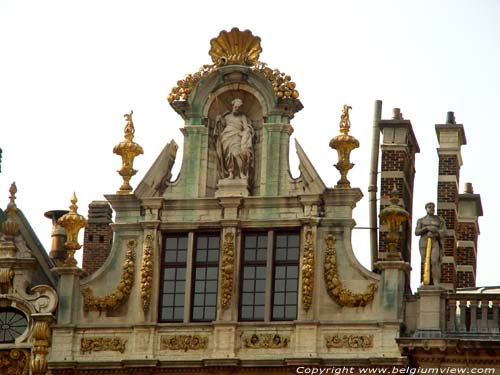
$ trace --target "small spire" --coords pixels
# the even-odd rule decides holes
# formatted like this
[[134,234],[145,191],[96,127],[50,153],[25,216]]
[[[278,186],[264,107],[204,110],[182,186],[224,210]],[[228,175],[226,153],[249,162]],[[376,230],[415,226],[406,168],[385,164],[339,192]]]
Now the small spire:
[[71,212],[76,213],[77,213],[78,206],[75,204],[79,201],[78,200],[76,196],[75,192],[74,192],[70,201],[72,203],[69,207]]
[[13,182],[10,187],[9,191],[10,195],[9,199],[10,201],[6,208],[7,216],[7,220],[2,223],[2,229],[4,234],[4,238],[8,241],[12,241],[17,233],[19,229],[19,225],[14,218],[14,214],[17,210],[17,206],[15,202],[16,197],[17,189],[15,182]]
[[15,194],[17,193],[17,187],[15,183],[16,182],[13,182],[10,187],[9,190],[10,195],[9,199],[10,201],[7,207],[7,211],[9,214],[10,217],[10,213],[13,212],[17,211],[17,206],[15,202],[16,198]]

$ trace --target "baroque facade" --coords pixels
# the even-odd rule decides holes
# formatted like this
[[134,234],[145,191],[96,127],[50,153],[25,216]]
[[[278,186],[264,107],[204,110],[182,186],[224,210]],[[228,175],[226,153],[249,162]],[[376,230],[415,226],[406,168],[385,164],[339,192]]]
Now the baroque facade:
[[[351,214],[363,195],[359,188],[351,187],[347,174],[353,166],[348,154],[360,144],[350,133],[349,106],[343,106],[338,134],[329,143],[338,153],[340,179],[335,187],[327,187],[297,142],[300,176],[292,179],[289,169],[289,144],[294,114],[302,109],[297,88],[291,77],[259,61],[260,39],[250,32],[233,29],[212,39],[210,52],[213,62],[177,83],[167,100],[183,120],[184,149],[179,177],[171,176],[179,146],[173,141],[168,143],[134,191],[131,185],[134,158],[144,151],[134,140],[133,112],[125,115],[124,140],[115,146],[114,152],[122,157],[123,184],[116,193],[90,205],[88,221],[78,213],[75,196],[69,211],[51,211],[46,214],[54,220],[53,241],[49,258],[15,205],[15,188],[6,212],[1,212],[3,240],[0,244],[0,319],[9,320],[0,330],[0,357],[20,374],[80,374],[249,373],[289,373],[305,367],[349,367],[355,372],[368,367],[403,369],[410,367],[459,366],[500,367],[499,298],[474,290],[478,218],[482,213],[480,197],[471,188],[459,195],[460,148],[465,142],[464,129],[450,117],[446,124],[435,126],[440,144],[440,173],[437,209],[446,222],[441,280],[437,285],[422,285],[415,295],[409,289],[414,163],[419,147],[410,123],[396,112],[391,120],[378,120],[376,133],[381,139],[380,225],[370,271],[360,264],[353,253],[351,238],[354,221]],[[77,266],[72,254],[80,248],[76,234],[85,226],[83,270]]]

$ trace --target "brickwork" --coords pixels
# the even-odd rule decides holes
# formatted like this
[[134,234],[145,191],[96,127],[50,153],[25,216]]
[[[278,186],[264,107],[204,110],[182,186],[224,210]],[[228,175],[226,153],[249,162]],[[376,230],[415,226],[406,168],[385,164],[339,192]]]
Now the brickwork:
[[84,232],[83,265],[83,269],[91,274],[100,268],[107,258],[111,249],[113,238],[113,233],[109,224],[112,223],[112,209],[106,201],[94,201],[89,205],[88,218],[88,225]]

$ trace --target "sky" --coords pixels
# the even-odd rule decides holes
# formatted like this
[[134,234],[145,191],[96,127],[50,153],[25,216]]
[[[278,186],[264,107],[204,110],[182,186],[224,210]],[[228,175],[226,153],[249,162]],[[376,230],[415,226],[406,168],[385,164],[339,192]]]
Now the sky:
[[[424,203],[436,200],[438,147],[434,125],[444,123],[447,111],[454,111],[457,123],[464,124],[467,143],[462,149],[463,165],[460,178],[460,192],[465,182],[472,182],[476,193],[481,194],[484,215],[480,220],[481,234],[478,249],[477,285],[499,285],[496,232],[500,207],[494,155],[500,135],[497,112],[500,96],[500,4],[497,0],[385,1],[212,1],[37,1],[1,0],[0,5],[0,146],[3,150],[0,178],[0,207],[7,207],[11,181],[17,184],[17,204],[28,219],[46,249],[50,250],[51,222],[42,215],[49,210],[68,208],[72,194],[76,191],[80,213],[87,215],[88,204],[118,190],[122,179],[116,172],[121,166],[121,159],[112,153],[113,146],[123,140],[124,114],[134,110],[135,139],[146,151],[134,161],[139,172],[130,182],[135,188],[165,145],[172,139],[182,146],[182,120],[168,104],[166,97],[178,80],[211,61],[209,56],[210,42],[222,30],[249,29],[262,40],[261,61],[290,75],[297,86],[304,109],[291,121],[294,129],[290,150],[291,169],[294,176],[299,175],[293,139],[298,140],[327,185],[333,187],[339,178],[336,152],[328,147],[329,140],[338,134],[338,126],[342,105],[351,104],[351,133],[362,145],[350,155],[355,165],[348,175],[352,185],[365,193],[354,212],[358,227],[368,227],[367,189],[368,185],[374,100],[383,100],[382,118],[389,120],[393,107],[401,108],[404,118],[410,119],[422,152],[417,154],[414,202],[414,221],[425,214]],[[367,230],[355,229],[353,236],[354,251],[360,262],[369,268],[369,244]],[[417,288],[420,265],[417,241],[413,238],[412,286]],[[179,171],[182,153],[180,149],[174,171]]]

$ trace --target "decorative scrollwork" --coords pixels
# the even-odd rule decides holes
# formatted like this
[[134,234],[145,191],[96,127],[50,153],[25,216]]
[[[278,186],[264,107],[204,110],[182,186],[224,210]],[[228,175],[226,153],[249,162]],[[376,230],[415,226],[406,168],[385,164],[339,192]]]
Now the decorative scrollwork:
[[119,337],[93,337],[91,338],[82,338],[81,340],[80,351],[82,354],[94,352],[105,351],[116,351],[121,353],[125,352],[127,340],[125,340]]
[[29,375],[29,351],[24,349],[12,349],[8,350],[0,350],[0,373],[2,374]]
[[149,310],[153,278],[153,240],[154,238],[152,234],[145,235],[143,250],[143,255],[141,267],[140,272],[141,277],[140,286],[140,292],[143,310],[145,313]]
[[115,289],[114,292],[109,295],[100,297],[95,297],[91,288],[87,287],[82,290],[82,292],[84,299],[84,307],[86,311],[92,310],[93,311],[113,311],[122,305],[127,301],[133,287],[135,266],[135,249],[137,245],[137,240],[129,240],[127,244],[128,249],[122,271],[121,279],[118,285]]
[[183,350],[185,351],[190,350],[197,350],[206,349],[208,344],[208,338],[197,335],[176,335],[174,336],[162,336],[160,340],[160,350]]
[[290,340],[289,338],[276,333],[277,334],[258,334],[254,333],[254,334],[242,337],[245,347],[255,349],[268,349],[287,348]]
[[340,335],[335,335],[325,337],[326,343],[327,348],[341,348],[343,347],[356,349],[360,348],[362,349],[369,348],[373,347],[373,335]]
[[312,304],[314,283],[314,248],[313,233],[310,227],[306,230],[304,247],[303,252],[302,275],[302,301],[303,307],[306,311],[310,308]]
[[222,264],[221,287],[221,305],[224,310],[230,307],[231,300],[232,296],[234,271],[234,234],[230,232],[225,234],[224,239],[223,249]]
[[344,287],[342,282],[339,277],[337,270],[337,261],[334,238],[332,234],[329,234],[325,240],[327,249],[325,258],[324,273],[328,293],[332,299],[342,306],[349,307],[356,307],[365,306],[373,300],[375,292],[378,288],[376,283],[371,282],[368,286],[368,290],[364,293],[354,293],[349,289]]

